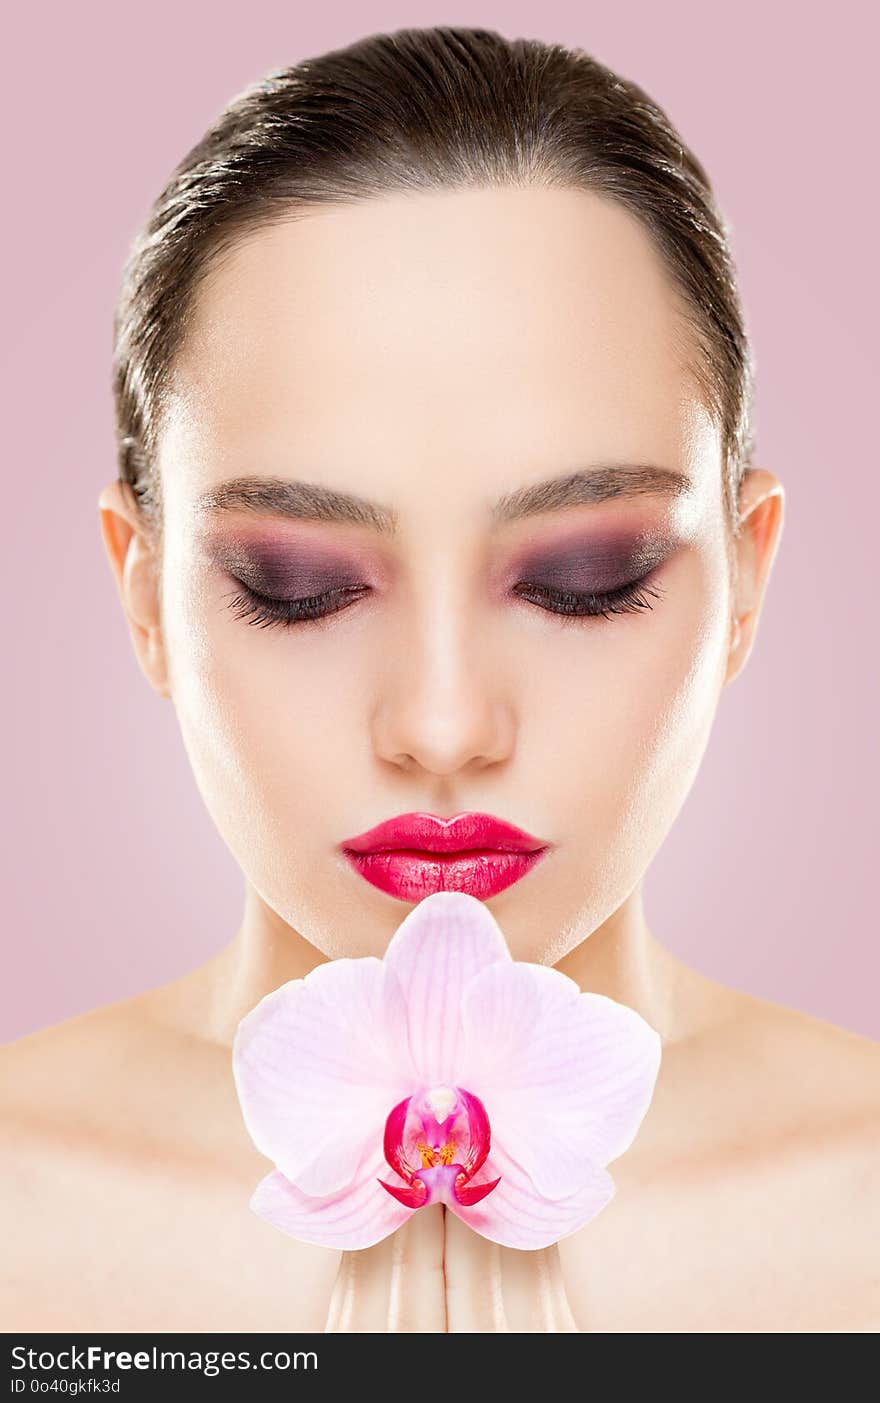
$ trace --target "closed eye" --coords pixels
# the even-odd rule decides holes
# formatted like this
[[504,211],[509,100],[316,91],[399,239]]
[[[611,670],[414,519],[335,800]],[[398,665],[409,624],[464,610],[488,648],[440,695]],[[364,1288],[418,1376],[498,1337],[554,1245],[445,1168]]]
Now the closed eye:
[[514,590],[518,595],[530,601],[535,600],[549,612],[578,619],[586,617],[610,617],[616,614],[634,612],[653,608],[649,598],[659,598],[662,592],[655,582],[647,583],[652,578],[650,574],[609,591],[595,592],[567,591],[556,588],[533,584],[515,585]]
[[316,623],[347,608],[369,590],[368,586],[336,588],[298,599],[274,599],[258,593],[239,581],[239,589],[230,600],[230,606],[235,612],[235,616],[255,625],[263,627],[290,627],[296,624]]
[[[649,574],[612,590],[597,592],[569,591],[538,584],[522,583],[514,586],[514,594],[548,613],[573,621],[596,617],[610,618],[617,614],[638,612],[654,608],[649,599],[661,597],[662,591]],[[340,587],[298,599],[274,599],[258,593],[238,580],[238,588],[228,602],[236,617],[263,628],[317,624],[343,611],[372,590],[367,586]]]

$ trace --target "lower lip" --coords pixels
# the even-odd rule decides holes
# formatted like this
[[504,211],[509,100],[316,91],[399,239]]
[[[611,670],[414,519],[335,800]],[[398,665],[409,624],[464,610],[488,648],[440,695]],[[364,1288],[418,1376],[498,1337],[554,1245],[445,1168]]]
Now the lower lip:
[[527,853],[492,850],[443,854],[400,849],[360,854],[345,848],[344,855],[352,867],[371,884],[384,892],[401,900],[417,902],[437,891],[462,891],[482,900],[495,895],[522,878],[537,865],[547,848]]

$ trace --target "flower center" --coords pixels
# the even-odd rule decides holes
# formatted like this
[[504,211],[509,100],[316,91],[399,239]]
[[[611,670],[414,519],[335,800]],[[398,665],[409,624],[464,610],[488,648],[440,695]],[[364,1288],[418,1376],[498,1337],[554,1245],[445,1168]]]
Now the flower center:
[[501,1178],[479,1185],[467,1184],[487,1159],[490,1147],[490,1126],[485,1106],[477,1096],[462,1087],[436,1086],[418,1091],[397,1104],[387,1117],[384,1134],[384,1153],[389,1164],[406,1182],[400,1186],[378,1181],[399,1201],[414,1208],[438,1201],[471,1207],[493,1190]]
[[444,1121],[450,1114],[458,1099],[455,1089],[447,1086],[438,1086],[425,1093],[425,1102],[430,1111],[438,1122]]

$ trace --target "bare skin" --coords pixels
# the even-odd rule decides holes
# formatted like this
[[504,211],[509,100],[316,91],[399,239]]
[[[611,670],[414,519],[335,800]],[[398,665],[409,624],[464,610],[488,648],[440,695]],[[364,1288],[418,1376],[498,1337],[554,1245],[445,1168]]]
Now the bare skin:
[[790,1332],[875,1331],[880,1323],[878,1260],[880,1184],[880,1061],[875,1043],[815,1019],[720,987],[680,967],[677,987],[695,1031],[666,1045],[655,1099],[632,1148],[610,1167],[618,1189],[613,1201],[585,1228],[545,1252],[518,1252],[489,1243],[439,1207],[418,1211],[401,1231],[366,1251],[342,1254],[296,1242],[255,1217],[246,1206],[251,1191],[270,1165],[253,1147],[241,1122],[226,1049],[179,1025],[179,1005],[198,1006],[199,975],[32,1035],[0,1051],[3,1138],[0,1226],[5,1249],[0,1281],[0,1316],[7,1330],[377,1331]]
[[[640,226],[615,206],[575,191],[492,189],[335,207],[251,237],[207,282],[178,369],[161,448],[166,538],[160,553],[128,489],[110,482],[99,499],[102,536],[138,661],[149,686],[174,704],[202,797],[245,878],[246,904],[237,936],[205,965],[154,990],[35,1033],[0,1050],[0,1320],[11,1330],[870,1331],[880,1327],[880,1047],[868,1039],[718,984],[679,962],[652,934],[641,904],[642,880],[694,781],[721,694],[747,663],[782,527],[783,486],[767,468],[749,470],[740,490],[735,578],[728,571],[718,436],[688,365],[689,333],[665,271]],[[654,1100],[631,1148],[609,1167],[618,1192],[592,1223],[542,1253],[498,1248],[432,1207],[377,1247],[346,1255],[295,1242],[250,1212],[249,1194],[271,1166],[248,1140],[230,1072],[236,1024],[265,994],[327,959],[381,953],[411,905],[378,892],[338,859],[338,842],[397,812],[496,812],[552,843],[554,851],[524,878],[487,902],[517,958],[554,965],[581,985],[633,1007],[663,1036],[663,1060]],[[566,622],[506,591],[525,558],[563,560],[576,534],[578,570],[630,573],[614,556],[630,538],[663,547],[650,610]],[[395,508],[400,528],[393,542],[359,523],[264,521],[247,512],[206,521],[198,503],[228,479],[257,472],[354,494]],[[257,629],[228,608],[230,548],[237,566],[259,546],[294,595],[317,593],[324,555],[372,593],[314,629]],[[593,464],[659,464],[688,478],[685,495],[619,494],[493,529],[485,510],[500,494]]]

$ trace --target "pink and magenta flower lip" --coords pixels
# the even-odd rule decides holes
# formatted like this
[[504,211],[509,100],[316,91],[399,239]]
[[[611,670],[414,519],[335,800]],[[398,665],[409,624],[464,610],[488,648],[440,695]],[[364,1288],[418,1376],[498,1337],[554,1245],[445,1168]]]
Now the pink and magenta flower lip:
[[481,1201],[500,1183],[500,1177],[478,1185],[467,1184],[487,1160],[491,1142],[489,1122],[485,1107],[479,1098],[463,1088],[435,1087],[418,1096],[408,1095],[394,1107],[387,1118],[383,1140],[383,1151],[387,1162],[408,1184],[400,1187],[381,1178],[377,1181],[399,1202],[411,1208],[419,1208],[435,1201],[469,1207]]
[[550,845],[512,824],[487,813],[465,812],[446,820],[423,811],[397,816],[339,845],[352,868],[377,888],[404,901],[418,901],[438,891],[461,891],[480,899],[488,899],[525,876],[547,851]]

